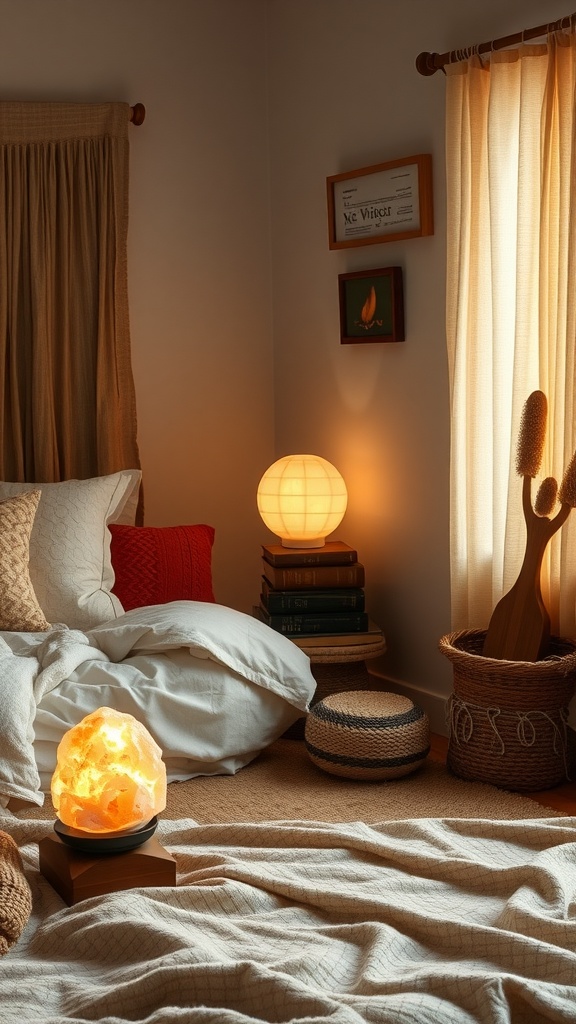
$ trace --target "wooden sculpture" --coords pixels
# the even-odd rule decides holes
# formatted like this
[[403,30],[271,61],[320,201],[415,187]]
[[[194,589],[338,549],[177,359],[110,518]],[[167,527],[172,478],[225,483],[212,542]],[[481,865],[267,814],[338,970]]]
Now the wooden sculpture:
[[[536,661],[546,655],[550,636],[550,617],[541,594],[541,566],[546,547],[550,539],[566,520],[572,508],[576,507],[576,452],[566,470],[559,490],[555,479],[549,476],[541,482],[533,508],[531,495],[532,479],[538,475],[546,436],[547,400],[542,391],[535,391],[528,398],[524,407],[517,449],[516,470],[523,477],[522,504],[526,527],[526,546],[524,558],[517,580],[509,592],[497,604],[491,617],[483,648],[483,656],[518,661]],[[558,499],[561,506],[559,512],[549,519]]]

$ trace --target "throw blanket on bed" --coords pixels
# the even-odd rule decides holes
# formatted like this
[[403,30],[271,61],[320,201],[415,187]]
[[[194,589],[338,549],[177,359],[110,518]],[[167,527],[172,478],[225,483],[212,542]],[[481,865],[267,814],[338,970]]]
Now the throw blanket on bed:
[[264,1024],[497,1024],[576,1021],[576,818],[503,822],[476,820],[411,820],[372,826],[358,823],[336,825],[289,822],[197,826],[191,821],[161,821],[158,836],[177,859],[178,886],[118,892],[67,907],[37,870],[37,840],[48,833],[51,823],[0,818],[0,826],[9,829],[19,842],[34,897],[34,911],[20,942],[0,962],[1,1023],[83,1024],[89,1020],[109,1024]]

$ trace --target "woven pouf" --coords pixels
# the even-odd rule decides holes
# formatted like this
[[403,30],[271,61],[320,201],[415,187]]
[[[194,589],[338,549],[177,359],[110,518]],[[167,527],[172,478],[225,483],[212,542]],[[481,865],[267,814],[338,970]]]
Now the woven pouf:
[[328,773],[353,779],[370,780],[394,779],[412,772],[422,764],[429,751],[429,724],[427,715],[408,698],[396,693],[361,690],[329,695],[314,705],[307,716],[305,727],[305,741],[308,754],[313,762]]

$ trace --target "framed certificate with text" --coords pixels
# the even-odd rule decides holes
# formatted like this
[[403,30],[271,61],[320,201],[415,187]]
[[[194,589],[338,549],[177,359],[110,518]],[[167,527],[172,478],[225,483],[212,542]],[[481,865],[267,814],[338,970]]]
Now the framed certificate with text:
[[329,231],[329,248],[335,249],[407,239],[433,234],[432,158],[430,154],[422,154],[327,177],[327,192]]

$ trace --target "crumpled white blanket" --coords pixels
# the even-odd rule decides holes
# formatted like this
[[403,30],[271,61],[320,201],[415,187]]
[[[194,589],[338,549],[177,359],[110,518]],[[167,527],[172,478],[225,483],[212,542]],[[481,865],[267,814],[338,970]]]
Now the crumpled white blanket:
[[15,654],[4,638],[0,637],[0,680],[2,700],[2,741],[0,745],[0,775],[4,780],[0,796],[3,806],[13,797],[41,805],[43,801],[33,748],[36,707],[44,695],[52,691],[80,665],[88,660],[106,660],[105,654],[91,646],[88,637],[79,631],[69,630],[64,626],[55,626],[27,655]]
[[[83,666],[100,666],[102,679],[111,678],[126,689],[142,676],[149,659],[180,650],[186,651],[186,663],[167,667],[169,686],[164,685],[164,702],[151,707],[150,714],[164,721],[169,736],[170,718],[181,722],[188,708],[194,728],[194,664],[212,662],[228,670],[220,675],[219,686],[227,688],[232,708],[236,698],[239,712],[245,693],[238,679],[258,688],[258,702],[247,706],[242,732],[240,714],[236,722],[236,734],[244,740],[247,751],[240,746],[231,752],[245,757],[261,749],[256,710],[262,707],[263,730],[277,720],[281,724],[283,709],[305,711],[316,686],[308,658],[296,645],[252,617],[217,604],[183,601],[134,610],[84,633],[57,624],[46,634],[3,634],[0,638],[0,805],[6,807],[11,797],[41,806],[44,799],[34,751],[34,723],[39,704],[60,687]],[[217,749],[213,759],[217,763],[223,752]],[[140,658],[139,668],[126,662]],[[168,692],[173,678],[173,701]],[[98,685],[90,689],[97,697]],[[285,727],[298,716],[296,711]],[[252,714],[254,737],[250,734]]]
[[3,1024],[87,1024],[270,1024],[568,1024],[576,1022],[576,818],[505,821],[430,819],[389,822],[378,825],[285,822],[196,826],[192,820],[160,821],[158,839],[177,858],[178,886],[138,889],[92,898],[68,908],[38,871],[37,841],[49,832],[51,823],[0,818],[0,827],[12,832],[20,846],[33,894],[33,915],[20,941],[0,962],[0,1018]]

